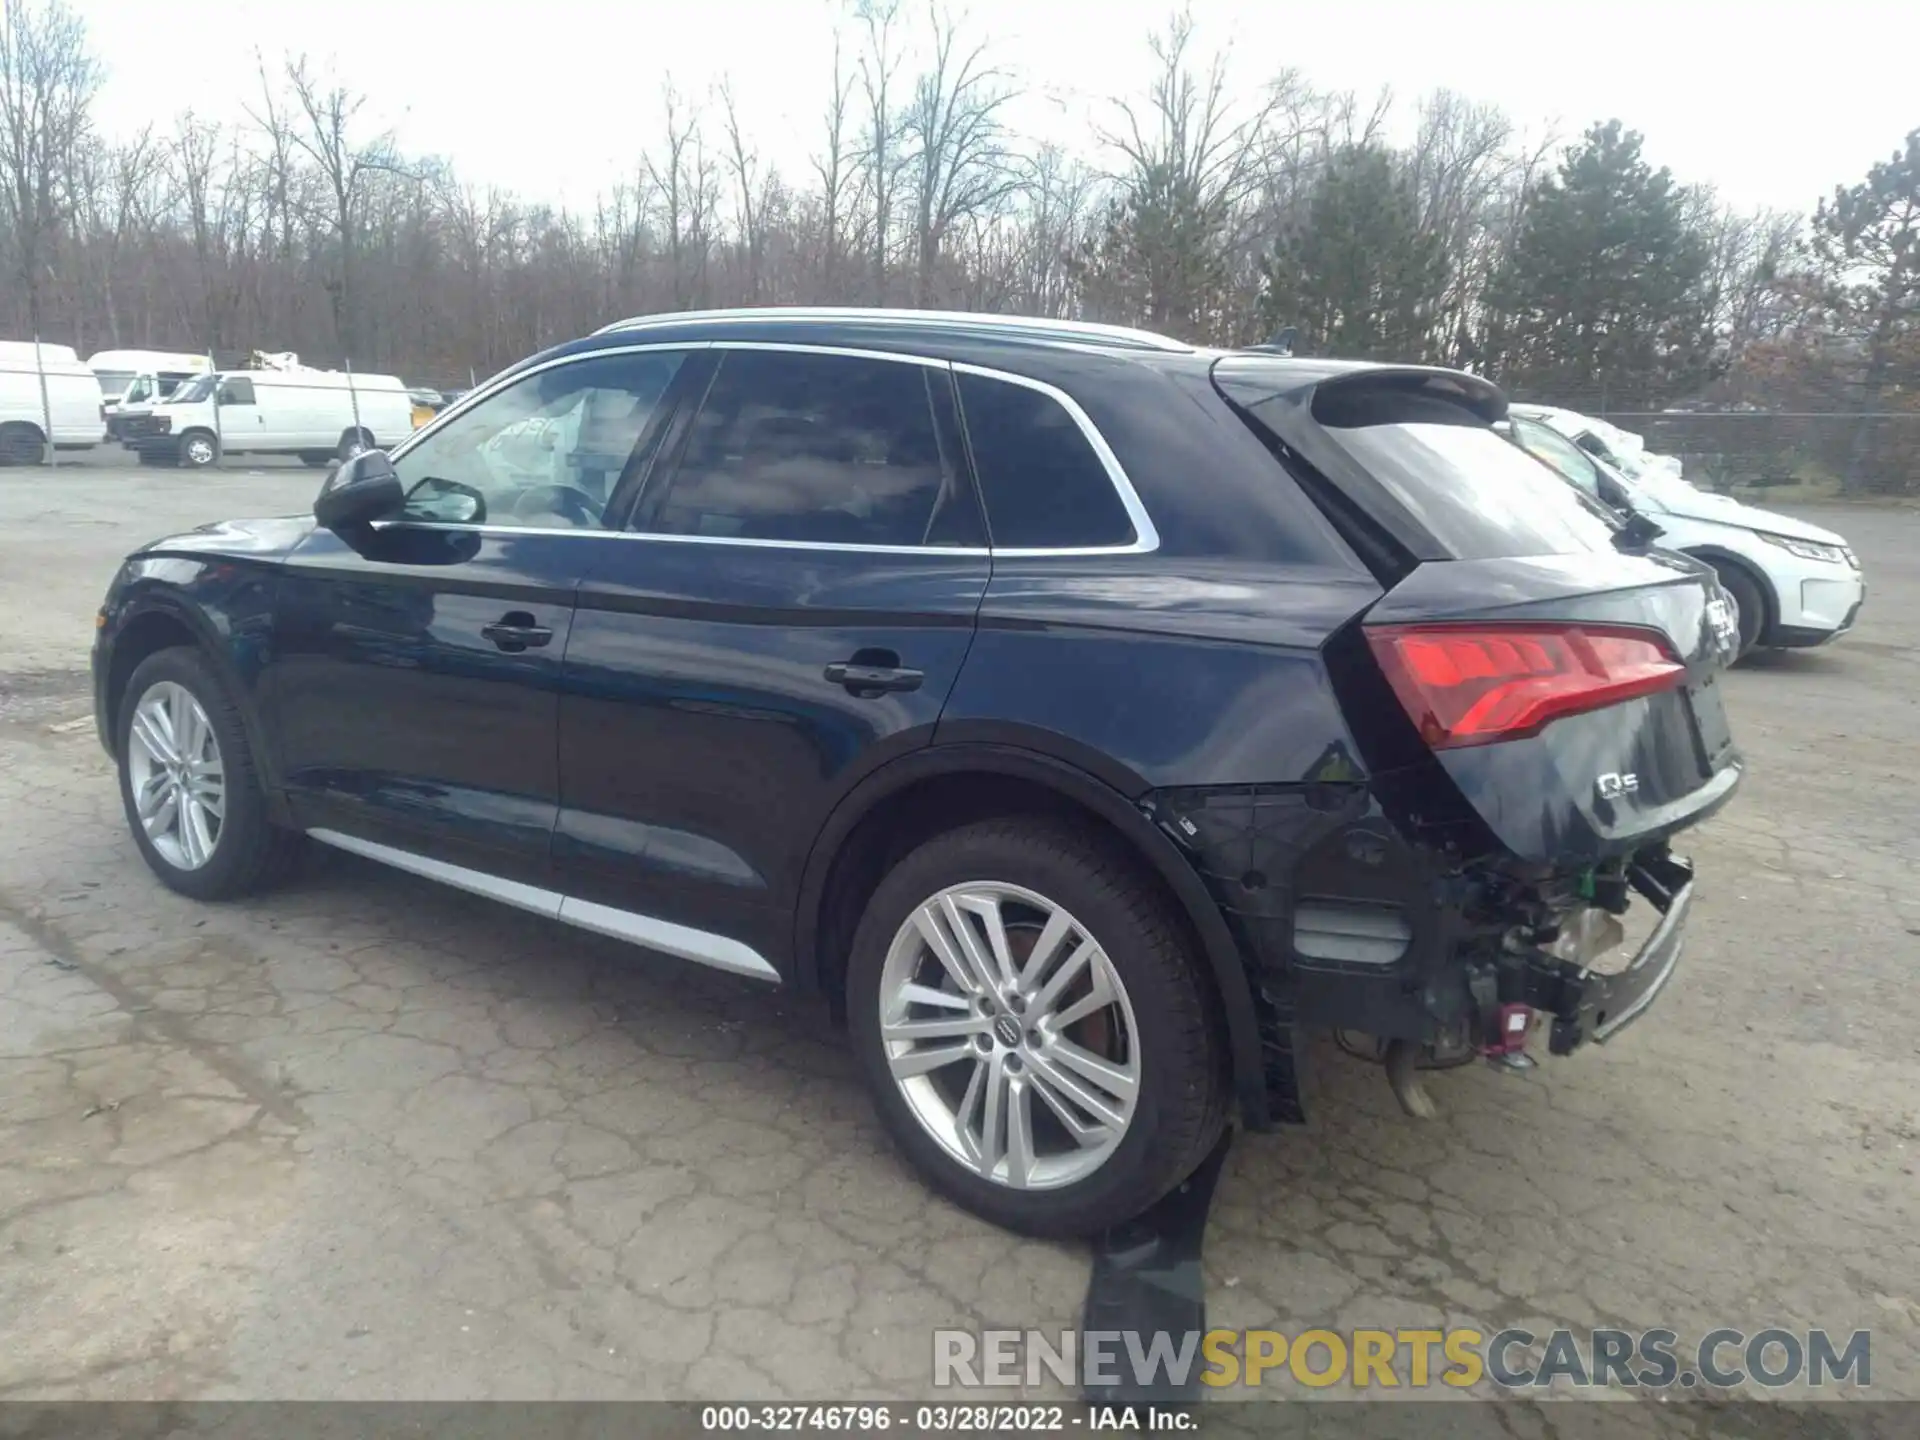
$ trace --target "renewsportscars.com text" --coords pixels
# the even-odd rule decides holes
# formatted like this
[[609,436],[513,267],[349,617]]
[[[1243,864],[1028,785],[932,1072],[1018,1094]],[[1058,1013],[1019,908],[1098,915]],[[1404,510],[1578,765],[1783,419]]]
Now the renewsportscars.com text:
[[1211,1388],[1289,1384],[1315,1388],[1343,1385],[1358,1389],[1468,1388],[1485,1381],[1507,1390],[1552,1386],[1644,1389],[1848,1384],[1862,1389],[1871,1385],[1871,1332],[1796,1331],[1774,1327],[1751,1332],[1718,1328],[1687,1346],[1673,1330],[1563,1329],[1540,1335],[1518,1328],[1487,1334],[1473,1329],[1310,1329],[1290,1334],[1275,1330],[1186,1332],[943,1330],[934,1332],[934,1387],[1037,1386],[1049,1380],[1072,1387],[1132,1385],[1183,1387],[1194,1381]]

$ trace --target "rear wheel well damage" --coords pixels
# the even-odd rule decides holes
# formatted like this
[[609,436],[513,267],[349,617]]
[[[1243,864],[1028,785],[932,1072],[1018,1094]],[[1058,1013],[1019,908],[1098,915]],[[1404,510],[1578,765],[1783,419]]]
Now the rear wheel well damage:
[[879,783],[879,794],[845,803],[829,823],[803,881],[796,930],[796,981],[825,998],[838,1020],[845,1020],[845,966],[855,932],[873,889],[894,865],[932,837],[985,819],[1012,817],[1063,821],[1092,836],[1126,860],[1139,882],[1165,901],[1189,953],[1196,958],[1213,1010],[1243,1121],[1250,1128],[1264,1128],[1274,1116],[1267,1100],[1256,1000],[1246,963],[1210,897],[1182,856],[1135,805],[1099,782],[1052,760],[1002,756],[993,765],[924,771],[901,783]]

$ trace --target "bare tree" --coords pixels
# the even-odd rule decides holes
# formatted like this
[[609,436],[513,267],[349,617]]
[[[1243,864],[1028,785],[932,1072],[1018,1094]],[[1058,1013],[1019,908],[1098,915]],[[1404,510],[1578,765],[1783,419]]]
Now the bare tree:
[[901,128],[910,146],[915,208],[916,304],[931,307],[941,247],[956,224],[987,214],[1017,191],[1021,179],[1001,112],[1013,93],[1004,73],[988,63],[986,42],[962,46],[956,24],[933,2],[930,8],[932,48],[930,69],[920,77]]
[[37,335],[43,329],[47,279],[71,205],[70,175],[77,151],[88,130],[89,108],[103,76],[88,49],[84,23],[62,0],[9,0],[0,7],[0,221],[13,242],[13,274],[25,293],[27,326]]
[[887,304],[892,219],[902,170],[900,118],[894,108],[900,39],[896,31],[900,0],[857,0],[856,15],[865,28],[866,48],[859,62],[866,109],[866,131],[862,160],[864,181],[871,210],[871,254],[873,302]]
[[730,83],[723,81],[720,90],[728,149],[726,162],[732,174],[737,196],[737,224],[744,256],[746,281],[745,300],[748,305],[760,304],[764,239],[764,195],[756,193],[762,184],[757,153],[750,150],[740,127]]
[[1249,104],[1239,101],[1229,82],[1228,56],[1223,50],[1197,68],[1190,56],[1195,24],[1184,11],[1149,41],[1158,67],[1144,105],[1116,98],[1120,127],[1102,138],[1123,159],[1122,190],[1093,270],[1106,304],[1178,335],[1214,336],[1234,323],[1228,315],[1233,252],[1267,176],[1268,163],[1278,139],[1276,127],[1300,89],[1296,75],[1284,71]]
[[824,150],[812,160],[820,189],[821,245],[818,267],[820,292],[828,302],[838,298],[839,265],[846,245],[845,233],[849,225],[854,180],[849,129],[854,76],[843,64],[841,32],[835,28],[831,94],[825,116]]
[[367,98],[312,74],[305,56],[287,62],[284,74],[303,123],[291,131],[291,141],[308,159],[320,177],[326,201],[325,219],[338,243],[337,262],[327,287],[332,304],[336,336],[344,355],[353,356],[360,336],[354,284],[362,215],[375,177],[402,171],[390,131],[366,139],[355,136],[355,121]]

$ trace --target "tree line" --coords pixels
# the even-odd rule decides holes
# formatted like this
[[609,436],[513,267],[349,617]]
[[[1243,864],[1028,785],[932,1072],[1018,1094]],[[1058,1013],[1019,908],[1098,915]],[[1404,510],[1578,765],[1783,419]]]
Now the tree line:
[[[1652,164],[1637,133],[1610,119],[1573,138],[1530,137],[1499,109],[1442,89],[1418,99],[1409,141],[1389,141],[1390,102],[1319,89],[1297,70],[1239,74],[1181,12],[1149,39],[1153,68],[1144,94],[1116,96],[1082,153],[1028,140],[1011,121],[1020,82],[990,43],[932,0],[846,0],[805,170],[787,174],[764,158],[725,81],[698,95],[666,84],[656,102],[652,141],[589,207],[562,208],[460,176],[448,158],[407,154],[364,119],[364,96],[299,55],[258,62],[243,123],[219,124],[189,112],[126,137],[101,134],[91,110],[108,77],[66,0],[0,0],[0,337],[61,340],[83,353],[122,346],[240,352],[261,347],[451,384],[631,313],[736,305],[857,304],[1007,311],[1128,323],[1211,344],[1250,344],[1292,327],[1300,352],[1464,366],[1494,377],[1516,395],[1608,412],[1653,413],[1678,402],[1875,417],[1920,413],[1920,129],[1884,162],[1803,213],[1741,211]],[[1919,486],[1920,423],[1846,428],[1832,466],[1852,485]]]

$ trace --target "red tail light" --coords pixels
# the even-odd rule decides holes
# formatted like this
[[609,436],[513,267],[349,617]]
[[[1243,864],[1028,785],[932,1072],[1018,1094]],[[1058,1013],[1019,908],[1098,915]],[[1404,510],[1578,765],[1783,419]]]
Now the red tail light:
[[1503,624],[1499,625],[1421,625],[1368,629],[1367,639],[1392,688],[1427,743],[1435,749],[1479,745],[1537,734],[1549,721],[1678,687],[1686,673],[1668,643],[1656,632],[1628,627]]

